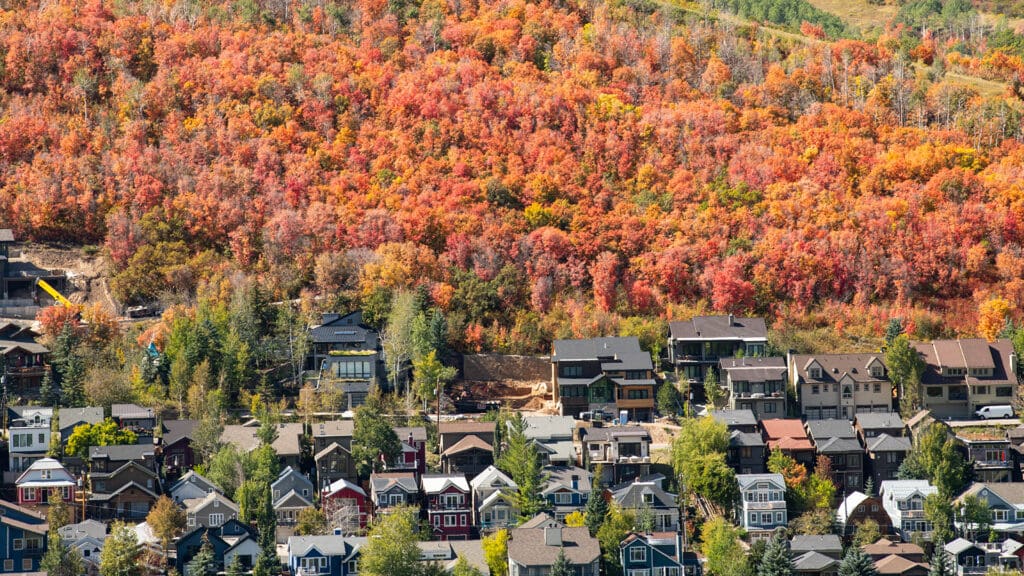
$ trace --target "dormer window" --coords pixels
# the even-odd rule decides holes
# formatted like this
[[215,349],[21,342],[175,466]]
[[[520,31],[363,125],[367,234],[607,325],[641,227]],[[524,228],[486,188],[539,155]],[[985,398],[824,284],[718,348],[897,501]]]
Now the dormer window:
[[808,370],[808,374],[810,378],[815,379],[821,379],[822,375],[821,367],[817,366],[813,366]]
[[643,494],[643,502],[646,504],[653,504],[653,494]]

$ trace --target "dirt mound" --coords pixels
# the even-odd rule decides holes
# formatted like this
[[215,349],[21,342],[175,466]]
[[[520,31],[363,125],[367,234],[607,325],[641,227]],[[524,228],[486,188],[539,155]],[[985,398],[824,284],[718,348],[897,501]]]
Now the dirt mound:
[[532,381],[549,380],[551,376],[551,366],[549,357],[539,356],[523,356],[492,354],[477,354],[463,356],[463,375],[466,380],[475,381]]
[[62,270],[67,275],[69,287],[65,296],[73,302],[89,304],[98,303],[108,312],[115,315],[119,314],[119,309],[109,292],[107,284],[109,274],[106,260],[98,251],[88,251],[82,248],[65,248],[34,244],[25,244],[16,249],[17,254],[13,260],[27,262],[39,268],[53,270]]

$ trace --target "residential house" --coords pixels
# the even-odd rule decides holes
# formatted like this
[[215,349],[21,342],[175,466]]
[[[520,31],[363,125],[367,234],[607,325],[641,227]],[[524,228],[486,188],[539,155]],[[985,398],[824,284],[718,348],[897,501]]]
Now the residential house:
[[349,448],[335,442],[315,453],[314,458],[318,481],[322,484],[329,484],[338,480],[357,481],[358,475],[355,461]]
[[579,432],[581,436],[582,452],[582,466],[590,468],[602,463],[604,477],[600,480],[607,485],[615,484],[650,473],[650,448],[651,438],[648,430],[638,426],[613,426],[596,428],[581,428]]
[[788,513],[785,499],[786,487],[782,474],[770,473],[768,474],[740,474],[736,476],[742,501],[741,514],[741,525],[748,533],[752,540],[769,538],[776,528],[788,526]]
[[470,481],[474,514],[472,523],[482,530],[495,530],[505,528],[510,528],[518,524],[518,510],[515,504],[514,495],[517,491],[517,486],[511,478],[494,466],[490,466]]
[[975,543],[963,538],[958,538],[945,545],[944,549],[948,558],[954,566],[954,573],[958,576],[969,574],[985,574],[991,569],[999,569],[1011,571],[1020,571],[1020,558],[1015,554],[1014,543],[1018,549],[1020,544],[1012,540],[1010,546],[1005,548],[1003,543]]
[[[301,452],[301,444],[300,439],[303,433],[303,423],[278,423],[277,428],[277,437],[271,445],[280,459],[282,467],[300,468]],[[258,435],[259,424],[256,420],[245,424],[224,426],[220,439],[222,443],[233,444],[244,452],[250,452],[259,447],[260,443]]]
[[815,448],[808,437],[802,421],[798,419],[769,419],[760,421],[764,434],[764,438],[768,452],[778,449],[784,454],[793,458],[799,463],[803,464],[809,469],[813,468],[815,461]]
[[847,539],[852,538],[860,524],[867,520],[871,520],[877,523],[881,535],[890,535],[894,533],[892,522],[884,507],[880,496],[869,496],[859,491],[853,491],[838,506],[836,514],[836,524],[840,533]]
[[489,576],[490,572],[484,553],[481,540],[447,540],[445,541],[418,541],[417,545],[421,550],[420,562],[435,564],[447,573],[452,573],[459,560],[463,559],[473,568],[480,571],[483,576]]
[[216,570],[221,570],[228,566],[237,556],[244,571],[251,570],[261,550],[255,529],[235,519],[231,519],[218,526],[200,526],[192,528],[173,543],[176,551],[175,567],[182,576],[198,576],[190,574],[187,567],[202,547],[204,539],[209,541],[217,561]]
[[312,344],[306,362],[306,369],[318,373],[318,386],[340,387],[344,395],[347,410],[353,410],[364,403],[371,389],[385,383],[384,357],[381,339],[377,331],[363,323],[361,310],[344,315],[326,313],[321,316],[321,324],[310,328],[309,335]]
[[1019,534],[1024,533],[1024,482],[989,483],[975,482],[954,501],[954,507],[959,508],[965,498],[969,496],[975,496],[987,504],[991,514],[991,527],[994,532],[1005,534]]
[[906,425],[897,412],[878,413],[874,412],[857,413],[854,419],[854,427],[860,440],[866,445],[869,439],[885,434],[891,437],[909,437]]
[[668,349],[669,360],[676,368],[681,380],[686,379],[692,384],[702,384],[708,369],[714,370],[720,359],[740,356],[749,357],[766,357],[767,339],[767,328],[763,318],[743,317],[730,316],[697,316],[687,321],[671,322]]
[[893,412],[895,397],[882,354],[819,354],[815,355],[789,355],[789,374],[800,405],[801,413],[811,420],[840,418],[851,420],[858,414],[873,412]]
[[879,493],[885,510],[891,519],[894,530],[906,542],[910,542],[912,537],[916,533],[920,533],[924,539],[930,540],[933,528],[932,523],[925,518],[924,511],[924,500],[928,495],[937,493],[937,489],[925,480],[888,480],[881,483]]
[[19,505],[28,508],[48,508],[48,500],[51,493],[59,493],[63,501],[67,503],[74,503],[77,481],[58,461],[52,458],[43,458],[32,463],[18,478],[15,483]]
[[239,518],[239,507],[220,492],[212,492],[201,498],[182,501],[186,511],[186,525],[189,530],[197,527],[216,528],[231,520]]
[[711,411],[711,416],[717,421],[725,424],[727,428],[730,432],[735,431],[746,433],[760,433],[759,418],[749,409],[724,409]]
[[1013,457],[1014,453],[1010,441],[1003,430],[980,430],[976,431],[957,431],[957,438],[966,448],[974,473],[974,477],[977,481],[989,483],[1013,481],[1016,467]]
[[856,432],[848,420],[829,420],[808,420],[806,427],[815,447],[817,454],[827,456],[831,463],[832,478],[839,494],[864,489],[864,449],[857,438]]
[[509,576],[544,576],[550,573],[552,565],[562,552],[574,576],[599,576],[599,561],[601,554],[600,546],[596,538],[592,537],[586,527],[566,527],[560,523],[545,520],[546,526],[535,526],[529,522],[523,526],[511,530],[507,546],[509,566]]
[[40,571],[40,563],[48,545],[48,527],[45,514],[41,512],[16,505],[0,499],[0,546],[4,552],[0,556],[0,573],[19,573]]
[[170,479],[175,479],[191,470],[196,464],[194,452],[191,445],[192,435],[199,423],[199,420],[165,420],[161,422],[159,445],[163,454],[165,466],[165,475]]
[[418,503],[419,490],[415,472],[393,472],[375,473],[370,475],[371,498],[377,514],[385,513],[390,507],[402,505],[412,505]]
[[790,542],[790,550],[796,575],[836,576],[843,553],[843,547],[840,538],[832,533],[827,535],[795,535]]
[[334,442],[350,450],[352,439],[354,432],[354,421],[349,419],[319,422],[311,425],[312,447],[312,452],[316,453],[324,449]]
[[611,500],[624,510],[630,510],[637,514],[643,509],[649,510],[654,520],[654,531],[659,532],[671,531],[676,533],[680,528],[680,512],[677,496],[666,491],[662,488],[660,480],[638,480],[613,488],[610,492]]
[[111,407],[111,417],[118,423],[121,428],[131,430],[135,432],[140,436],[151,436],[156,425],[156,419],[153,409],[139,406],[135,404],[113,404]]
[[10,407],[8,411],[8,441],[9,461],[8,472],[4,474],[4,481],[9,484],[15,480],[36,461],[45,458],[50,446],[51,438],[51,420],[53,416],[53,408],[43,407]]
[[299,513],[303,508],[313,507],[314,487],[309,478],[290,467],[286,467],[271,485],[272,503],[277,519],[278,525],[291,526],[297,523]]
[[334,535],[316,535],[314,536],[291,536],[287,542],[287,556],[290,573],[296,576],[320,575],[325,576],[355,576],[358,572],[359,549],[368,541],[365,537],[341,537]]
[[575,418],[568,416],[528,416],[524,418],[526,424],[525,435],[535,443],[543,465],[567,466],[576,463],[576,455],[573,443],[573,434],[576,428]]
[[370,507],[366,493],[361,487],[345,479],[339,479],[322,489],[320,499],[321,507],[327,517],[330,527],[345,534],[354,534],[365,529],[369,519]]
[[493,447],[495,431],[495,422],[454,421],[456,422],[441,422],[438,426],[442,470],[447,474],[462,474],[474,477],[493,463]]
[[162,457],[155,452],[154,447],[151,443],[149,444],[94,446],[89,448],[90,471],[102,473],[112,472],[129,462],[136,462],[144,467],[155,471],[159,470],[162,463]]
[[576,417],[584,412],[600,410],[613,415],[626,410],[631,421],[651,421],[654,413],[655,392],[654,366],[649,353],[642,350],[637,337],[605,337],[599,338],[568,340],[556,340],[553,345],[552,361],[552,387],[561,415]]
[[87,576],[100,576],[100,567],[101,555],[105,539],[98,539],[90,536],[86,536],[67,543],[67,545],[70,549],[78,554],[82,562],[83,573]]
[[599,494],[592,494],[592,474],[585,469],[574,467],[550,466],[543,470],[548,479],[541,491],[541,495],[549,502],[556,521],[563,521],[568,514],[584,509],[590,497],[604,497]]
[[394,427],[394,431],[401,442],[401,453],[388,467],[388,471],[412,471],[419,475],[426,472],[426,453],[427,433],[425,427],[421,426],[415,427]]
[[17,396],[37,395],[49,363],[50,350],[35,341],[41,335],[30,328],[10,321],[0,324],[0,353],[3,357],[8,393]]
[[924,552],[921,547],[911,543],[896,542],[883,538],[872,544],[865,545],[861,548],[872,560],[880,576],[929,576],[930,568],[924,559]]
[[428,524],[432,527],[435,538],[440,540],[467,539],[472,531],[471,514],[471,497],[470,486],[463,475],[428,474],[421,476],[421,487],[426,499],[426,504]]
[[947,428],[947,434],[950,429],[948,423],[936,418],[930,410],[921,410],[906,420],[907,429],[913,442],[917,442],[923,432],[930,428],[932,424],[938,424]]
[[161,490],[160,480],[156,472],[135,461],[128,461],[112,472],[90,472],[89,477],[90,490],[89,497],[89,515],[98,520],[122,519],[132,521],[143,521],[159,497]]
[[59,423],[59,429],[62,441],[66,441],[73,432],[75,427],[85,424],[95,425],[104,422],[103,407],[84,407],[78,408],[64,407],[59,409],[58,417]]
[[180,504],[186,500],[191,499],[200,499],[212,492],[221,492],[220,488],[211,481],[192,470],[191,470],[169,487],[168,494],[172,500]]
[[788,383],[786,361],[781,357],[750,357],[744,356],[739,358],[723,358],[718,362],[721,375],[720,383],[728,393],[728,407],[733,410],[750,410],[759,418],[774,418],[786,416],[786,388]]
[[767,447],[760,433],[742,432],[734,429],[730,434],[728,449],[726,453],[726,463],[738,473],[749,474],[757,474],[766,472]]
[[867,438],[866,450],[869,473],[873,479],[875,486],[879,486],[883,481],[897,479],[898,470],[902,463],[912,450],[912,445],[910,439],[906,437],[894,437],[882,432],[881,435],[871,438]]
[[1016,397],[1018,378],[1013,368],[1018,364],[1012,344],[1007,338],[989,342],[983,339],[964,339],[960,340],[936,340],[930,343],[914,342],[913,346],[923,358],[926,368],[921,380],[921,400],[925,408],[940,417],[963,418],[973,417],[976,410],[982,406],[1008,404]]
[[57,529],[58,535],[66,545],[83,538],[91,538],[102,541],[107,537],[108,524],[90,519],[76,523],[68,524]]
[[632,532],[623,539],[619,550],[620,562],[624,576],[648,576],[652,574],[658,576],[699,576],[703,574],[702,566],[696,554],[684,549],[681,532],[655,532],[648,534]]

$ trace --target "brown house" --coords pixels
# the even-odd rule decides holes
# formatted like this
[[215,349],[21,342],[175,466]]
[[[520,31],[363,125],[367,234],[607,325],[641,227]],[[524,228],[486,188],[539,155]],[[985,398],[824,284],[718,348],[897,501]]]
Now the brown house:
[[925,563],[924,550],[916,544],[893,541],[886,538],[882,538],[873,544],[865,545],[861,549],[875,562],[875,567],[880,575],[893,576],[927,576],[929,572],[929,565]]
[[881,535],[891,535],[895,533],[892,524],[891,519],[883,506],[881,499],[877,496],[868,496],[862,492],[857,491],[852,493],[839,504],[836,515],[836,523],[844,538],[852,538],[858,526],[866,520],[873,520],[878,524]]
[[461,473],[471,477],[477,475],[493,463],[493,445],[495,433],[493,422],[441,422],[439,426],[440,445],[442,469],[448,474]]
[[340,479],[344,479],[353,482],[357,481],[357,473],[354,459],[351,454],[350,449],[335,442],[332,443],[313,455],[317,472],[317,480],[321,486],[329,485]]
[[113,472],[94,472],[89,475],[91,492],[89,496],[89,517],[99,520],[115,519],[139,520],[144,519],[158,498],[159,480],[156,473],[137,462],[132,461],[124,464]]
[[35,341],[40,335],[31,329],[15,323],[5,322],[0,325],[0,352],[3,356],[6,367],[5,373],[7,378],[8,393],[16,395],[33,394],[37,392],[44,376],[49,358],[50,350]]
[[1018,380],[1014,369],[1017,363],[1012,343],[1006,338],[988,342],[983,339],[960,339],[956,340],[938,340],[927,343],[916,342],[912,344],[927,365],[921,380],[921,399],[925,407],[939,417],[967,418],[973,417],[976,410],[984,406],[1010,404],[1016,396]]

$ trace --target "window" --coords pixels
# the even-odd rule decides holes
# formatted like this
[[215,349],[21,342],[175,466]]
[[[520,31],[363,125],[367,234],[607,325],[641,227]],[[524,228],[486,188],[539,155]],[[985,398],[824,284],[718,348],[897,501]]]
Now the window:
[[775,413],[777,409],[777,404],[773,402],[769,402],[764,404],[764,411],[767,413]]
[[878,505],[876,504],[872,504],[871,507],[871,512],[878,512],[879,510]]
[[943,395],[943,391],[942,387],[935,386],[933,387],[926,387],[926,393],[928,397],[937,398],[941,398]]
[[387,505],[397,505],[403,503],[404,499],[402,494],[396,494],[392,493],[387,495]]
[[781,523],[784,521],[782,512],[776,512],[775,515],[775,522],[777,523]]
[[1015,515],[1016,519],[1019,520],[1024,520],[1024,510],[1016,510]]
[[220,513],[214,513],[209,515],[209,521],[210,525],[214,527],[222,525],[224,521],[224,514]]
[[873,389],[874,393],[880,393],[881,391],[881,384],[877,383],[876,382],[873,386]]
[[818,366],[813,366],[808,370],[808,374],[810,378],[815,379],[821,379],[821,368]]
[[635,569],[629,571],[629,576],[649,576],[650,571],[646,569]]
[[33,566],[33,560],[30,558],[24,558],[22,561],[22,570],[27,571],[28,571],[32,570]]
[[433,523],[435,527],[440,527],[441,523],[441,515],[435,515],[434,517],[434,521]]
[[13,541],[13,549],[16,550],[23,550],[24,548],[24,539],[16,538]]
[[194,514],[189,513],[187,519],[187,526],[191,528],[196,526],[196,520]]
[[564,377],[582,377],[583,373],[582,366],[565,366],[562,373]]
[[571,494],[567,492],[557,492],[554,496],[554,500],[556,505],[564,505],[571,504]]
[[[872,377],[878,378],[882,377],[883,369],[879,366],[875,365],[871,367],[870,373],[871,373]],[[876,388],[880,385],[876,384]]]
[[354,575],[358,573],[358,564],[357,560],[350,560],[347,565],[347,574]]
[[842,391],[842,398],[844,399],[848,399],[852,398],[852,393],[851,389],[849,385],[844,385]]
[[812,394],[819,394],[820,386],[818,385],[813,385],[812,388]]
[[51,470],[42,470],[41,472],[40,470],[41,479],[46,480],[52,479],[51,478]]
[[456,515],[450,514],[446,514],[444,517],[444,527],[452,527],[456,526]]
[[755,524],[757,521],[757,514],[755,513],[751,513],[750,516],[750,522],[751,524]]
[[448,509],[455,508],[459,507],[462,502],[462,496],[458,494],[445,494],[442,498],[443,507]]
[[275,501],[279,499],[280,499],[280,490],[274,490],[273,493],[273,497]]
[[626,376],[624,377],[628,380],[639,380],[646,379],[647,375],[646,371],[640,370],[630,370],[626,372]]
[[995,395],[998,397],[1011,397],[1013,392],[1013,388],[1008,386],[1000,386],[995,388]]
[[770,513],[762,513],[761,516],[761,523],[764,527],[765,526],[771,525],[772,521],[772,514]]
[[646,399],[649,397],[648,393],[650,392],[646,389],[628,389],[627,392],[627,399],[634,400],[642,399]]
[[1000,509],[992,509],[992,515],[993,521],[998,522],[1006,522],[1008,515],[1008,511]]
[[12,559],[5,559],[4,562],[4,571],[6,572],[10,572],[14,571],[14,560]]
[[37,495],[36,488],[31,487],[29,488],[23,488],[22,491],[23,496],[23,500],[28,501],[36,501]]
[[642,546],[635,546],[630,549],[630,562],[646,562],[646,548]]
[[977,394],[984,395],[988,395],[989,393],[989,386],[985,385],[987,386],[976,386],[975,389],[975,393]]

